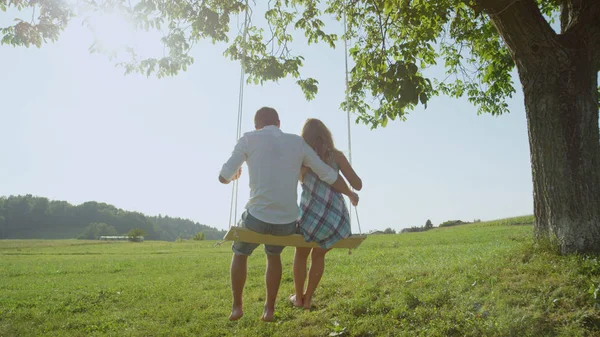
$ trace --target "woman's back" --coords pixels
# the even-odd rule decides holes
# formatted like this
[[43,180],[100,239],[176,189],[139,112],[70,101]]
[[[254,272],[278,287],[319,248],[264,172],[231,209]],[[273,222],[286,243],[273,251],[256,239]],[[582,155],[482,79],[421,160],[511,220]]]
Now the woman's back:
[[[318,243],[321,248],[328,249],[336,242],[351,235],[350,220],[349,213],[342,194],[336,191],[329,185],[318,178],[312,171],[309,170],[304,173],[302,181],[302,192],[300,206],[299,230],[304,237],[306,241]],[[330,151],[327,163],[335,170],[339,172],[339,166],[335,159],[335,151]]]

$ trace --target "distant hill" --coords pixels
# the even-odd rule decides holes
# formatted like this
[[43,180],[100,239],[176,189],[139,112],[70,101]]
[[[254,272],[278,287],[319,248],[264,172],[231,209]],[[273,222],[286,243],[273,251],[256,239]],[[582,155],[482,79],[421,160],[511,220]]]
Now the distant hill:
[[125,234],[133,228],[140,228],[147,233],[145,238],[149,240],[158,240],[173,241],[180,237],[184,239],[192,238],[197,232],[203,232],[207,240],[223,239],[224,231],[186,219],[163,216],[148,216],[139,212],[126,211],[109,204],[91,201],[78,205],[72,205],[65,201],[50,200],[46,198],[29,195],[19,196],[0,197],[0,239],[50,239],[93,238],[99,235],[108,235]]

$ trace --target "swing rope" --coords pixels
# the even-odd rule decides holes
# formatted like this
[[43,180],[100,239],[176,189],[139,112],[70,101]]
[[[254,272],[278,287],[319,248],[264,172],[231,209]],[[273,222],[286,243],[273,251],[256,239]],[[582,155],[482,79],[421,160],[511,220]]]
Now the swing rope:
[[[236,144],[241,136],[242,130],[243,107],[245,80],[245,62],[246,40],[250,18],[249,17],[249,6],[246,1],[246,5],[244,17],[243,35],[242,54],[239,89],[238,102],[238,109],[236,133]],[[229,222],[229,229],[233,225],[237,223],[237,219],[239,180],[236,179],[232,185],[232,191],[230,207]]]
[[[348,101],[349,95],[349,82],[348,59],[348,44],[347,23],[346,8],[344,8],[343,16],[344,30],[344,50],[345,72],[345,95],[346,101]],[[351,129],[350,114],[350,110],[347,110],[347,123],[348,145],[348,150],[349,162],[351,166],[352,164]],[[359,232],[362,236],[362,232],[358,215],[357,207],[354,207]],[[350,217],[350,225],[351,223],[352,205],[353,204],[349,203],[350,211],[349,213]],[[347,6],[346,2],[344,5]],[[352,188],[353,192],[355,190]]]

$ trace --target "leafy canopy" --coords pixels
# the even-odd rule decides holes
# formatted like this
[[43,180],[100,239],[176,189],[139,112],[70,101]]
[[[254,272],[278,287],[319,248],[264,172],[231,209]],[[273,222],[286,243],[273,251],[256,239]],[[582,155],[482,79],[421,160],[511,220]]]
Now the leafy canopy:
[[[164,32],[161,41],[166,52],[161,57],[140,58],[133,48],[126,48],[127,60],[119,63],[127,73],[139,73],[161,77],[175,75],[187,69],[194,61],[190,53],[195,43],[204,40],[227,43],[224,56],[243,63],[249,82],[259,84],[292,76],[309,100],[318,92],[318,79],[300,76],[304,58],[290,51],[295,31],[303,34],[309,44],[322,42],[334,48],[344,38],[326,30],[339,31],[343,24],[326,27],[325,21],[332,17],[341,22],[345,13],[347,17],[347,37],[351,45],[349,53],[354,64],[350,73],[348,95],[341,107],[357,114],[358,119],[374,128],[387,125],[389,120],[404,119],[407,112],[420,104],[425,105],[434,96],[442,94],[457,98],[465,96],[478,107],[478,112],[496,115],[508,112],[507,100],[515,91],[511,75],[515,62],[486,14],[477,9],[476,1],[450,0],[333,0],[323,3],[313,0],[270,0],[266,10],[259,10],[257,3],[233,0],[138,0],[87,0],[77,6],[60,0],[0,0],[0,8],[5,11],[11,7],[21,10],[27,9],[33,11],[32,22],[16,21],[15,25],[1,29],[2,43],[17,46],[40,46],[43,42],[55,40],[71,18],[109,10],[123,12],[139,30]],[[558,15],[558,0],[537,0],[541,12],[551,21]],[[427,69],[436,66],[443,61],[447,78],[434,80],[426,76]],[[240,15],[242,21],[247,14],[248,28],[236,32],[234,22]],[[255,22],[259,16],[264,17],[264,25]]]

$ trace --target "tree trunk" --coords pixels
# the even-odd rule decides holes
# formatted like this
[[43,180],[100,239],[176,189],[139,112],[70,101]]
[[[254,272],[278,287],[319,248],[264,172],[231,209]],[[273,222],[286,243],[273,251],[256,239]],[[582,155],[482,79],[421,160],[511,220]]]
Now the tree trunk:
[[598,73],[596,65],[585,49],[577,48],[559,48],[550,53],[538,58],[536,65],[517,62],[525,99],[531,157],[533,183],[535,224],[533,233],[538,240],[548,240],[558,244],[562,253],[600,253],[600,160],[598,88]]
[[563,254],[574,253],[600,253],[600,148],[599,135],[598,74],[600,63],[600,0],[587,1],[569,0],[561,1],[561,33],[557,35],[541,12],[537,1],[529,0],[518,1],[504,0],[475,0],[475,4],[487,14],[505,43],[517,67],[524,93],[528,126],[534,191],[535,237],[539,240],[549,240],[558,244]]

